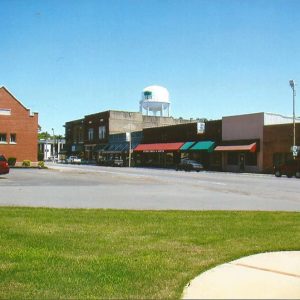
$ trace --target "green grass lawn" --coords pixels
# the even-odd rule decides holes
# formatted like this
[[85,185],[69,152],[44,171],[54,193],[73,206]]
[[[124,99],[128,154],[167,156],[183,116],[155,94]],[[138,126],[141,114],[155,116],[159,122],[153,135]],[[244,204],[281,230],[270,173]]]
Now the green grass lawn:
[[201,212],[181,211],[141,211],[107,210],[78,210],[31,208],[7,208],[1,207],[0,215],[0,298],[58,299],[95,298],[180,298],[184,286],[199,273],[217,265],[243,256],[261,252],[284,250],[300,250],[300,213],[264,212],[242,212],[208,211]]

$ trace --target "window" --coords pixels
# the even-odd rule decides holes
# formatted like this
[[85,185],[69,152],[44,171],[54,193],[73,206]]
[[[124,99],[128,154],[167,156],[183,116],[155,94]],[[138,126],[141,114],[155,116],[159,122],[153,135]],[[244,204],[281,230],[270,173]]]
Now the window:
[[0,108],[0,115],[4,115],[7,116],[11,115],[11,109],[6,109]]
[[94,130],[95,129],[91,128],[88,130],[88,140],[91,141],[93,140]]
[[80,127],[78,131],[78,140],[80,143],[83,142],[83,129]]
[[0,133],[0,143],[7,143],[6,138],[6,133]]
[[16,142],[16,134],[10,134],[10,143],[15,144]]
[[104,126],[99,126],[99,138],[100,140],[105,139],[106,135],[106,127]]
[[145,100],[152,99],[152,92],[150,91],[145,91],[144,94],[144,98]]
[[247,154],[246,152],[246,165],[251,166],[256,166],[257,164],[257,153],[248,152]]
[[230,165],[237,165],[238,163],[238,153],[236,152],[228,152],[227,157],[227,164]]

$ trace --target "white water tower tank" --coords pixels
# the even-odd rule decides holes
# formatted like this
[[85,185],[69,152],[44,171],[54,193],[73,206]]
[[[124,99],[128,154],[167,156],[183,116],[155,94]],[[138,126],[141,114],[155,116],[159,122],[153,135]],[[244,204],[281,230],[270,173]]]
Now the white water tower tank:
[[169,93],[167,89],[161,86],[152,85],[154,86],[149,86],[143,89],[142,96],[142,98],[140,102],[140,112],[142,113],[144,108],[145,111],[146,109],[146,113],[148,116],[151,111],[155,117],[158,111],[159,113],[160,111],[160,116],[164,116],[164,111],[167,111],[167,116],[169,117],[170,102],[169,99]]

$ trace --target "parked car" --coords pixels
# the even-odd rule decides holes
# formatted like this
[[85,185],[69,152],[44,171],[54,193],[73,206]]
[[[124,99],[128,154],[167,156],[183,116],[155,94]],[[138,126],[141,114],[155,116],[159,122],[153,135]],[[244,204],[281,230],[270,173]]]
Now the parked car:
[[123,167],[124,165],[124,163],[122,159],[109,159],[106,164],[107,166],[118,167]]
[[8,174],[9,172],[9,167],[8,162],[4,156],[5,155],[1,155],[0,153],[0,174]]
[[202,164],[197,162],[197,161],[192,160],[188,159],[182,159],[180,163],[176,166],[176,170],[178,171],[179,170],[191,171],[194,170],[198,172],[204,169]]
[[118,159],[110,158],[110,159],[101,160],[97,163],[100,165],[105,166],[120,167],[123,167],[124,165],[124,161],[122,159]]
[[112,162],[112,166],[115,167],[123,167],[124,165],[124,163],[122,159],[113,159]]
[[298,159],[292,159],[294,160],[289,160],[286,162],[285,163],[274,166],[274,173],[276,177],[280,177],[283,175],[285,175],[290,178],[290,177],[295,176],[296,178],[300,178],[300,160]]
[[75,164],[80,164],[81,162],[81,158],[79,158],[76,156],[69,156],[71,157],[67,158],[66,162],[68,163]]

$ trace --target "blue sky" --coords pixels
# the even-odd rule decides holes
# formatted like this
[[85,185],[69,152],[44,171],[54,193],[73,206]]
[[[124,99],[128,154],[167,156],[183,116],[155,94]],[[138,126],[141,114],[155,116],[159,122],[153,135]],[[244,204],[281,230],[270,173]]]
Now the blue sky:
[[[170,91],[171,113],[174,117],[219,119],[223,116],[263,111],[292,115],[292,93],[288,81],[293,79],[300,83],[300,0],[260,0],[218,0],[177,0],[109,0],[105,1],[77,0],[35,0],[0,0],[0,86],[4,86],[31,110],[39,112],[39,121],[43,131],[51,132],[52,127],[56,133],[64,134],[63,123],[94,113],[111,109],[137,111],[142,89],[153,84],[165,86]],[[300,97],[296,98],[296,114],[300,115]]]

